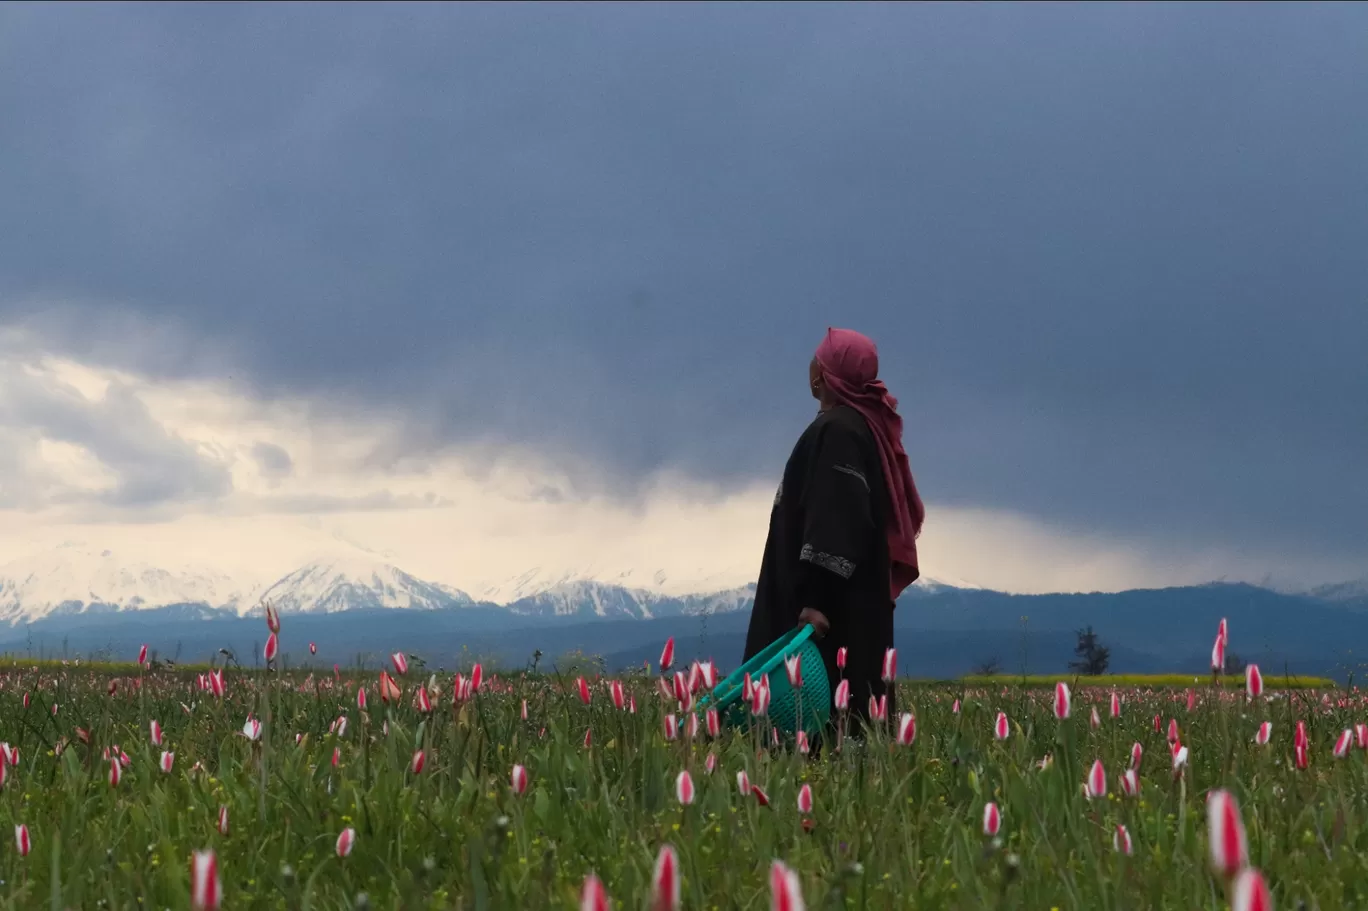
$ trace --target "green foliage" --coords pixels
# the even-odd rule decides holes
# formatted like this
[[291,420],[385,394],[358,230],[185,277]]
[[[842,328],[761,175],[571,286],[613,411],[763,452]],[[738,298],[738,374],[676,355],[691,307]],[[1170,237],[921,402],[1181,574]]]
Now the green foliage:
[[[995,677],[986,687],[904,686],[898,707],[917,716],[917,740],[903,748],[880,736],[819,758],[770,749],[764,728],[666,742],[662,734],[663,700],[650,678],[628,679],[638,712],[616,711],[604,680],[593,683],[591,705],[581,705],[572,678],[491,679],[471,701],[453,706],[451,680],[442,679],[431,717],[418,712],[412,697],[428,675],[411,674],[399,705],[382,705],[374,678],[365,678],[370,711],[357,711],[354,680],[229,672],[223,702],[198,689],[193,674],[150,675],[140,687],[124,677],[111,697],[107,676],[87,669],[12,670],[0,678],[0,737],[21,751],[0,795],[0,823],[29,825],[33,853],[20,858],[11,840],[0,849],[0,908],[187,908],[191,851],[213,848],[221,871],[225,908],[352,908],[363,892],[373,908],[573,909],[584,875],[596,870],[620,909],[646,908],[653,860],[662,843],[674,844],[680,854],[685,909],[768,909],[765,870],[776,857],[799,871],[810,909],[1065,909],[1223,908],[1225,887],[1208,873],[1203,797],[1214,786],[1232,788],[1243,806],[1252,859],[1273,883],[1279,907],[1352,908],[1368,899],[1368,772],[1362,750],[1341,761],[1330,758],[1334,736],[1366,714],[1357,693],[1328,701],[1293,691],[1247,706],[1241,689],[1201,690],[1190,714],[1182,690],[1162,690],[1152,678],[1107,678],[1075,693],[1073,717],[1061,724],[1050,714],[1048,693]],[[1173,778],[1165,736],[1152,728],[1155,714],[1177,718],[1191,759],[1183,777]],[[1134,741],[1144,746],[1139,800],[1116,795]],[[1312,745],[1310,770],[1289,766],[1295,720],[1306,720]],[[1112,794],[1091,802],[1080,792],[1087,766],[1101,758]],[[160,721],[175,768],[163,775],[147,730],[151,719]],[[674,777],[685,768],[693,773],[698,799],[687,808],[675,801]],[[986,800],[1002,807],[1002,834],[991,840],[979,831]],[[768,808],[737,790],[736,773],[743,770],[769,793]],[[104,749],[130,756],[123,780],[111,789]],[[795,805],[801,784],[812,784],[816,808],[807,826]],[[1118,856],[1111,839],[1117,823],[1130,828],[1134,856]],[[516,762],[531,773],[527,794],[513,795],[508,774]],[[351,856],[336,857],[335,838],[349,825],[358,833]],[[265,724],[260,744],[240,734],[249,711]],[[1273,743],[1257,748],[1250,740],[1261,720],[1273,721]],[[991,734],[998,710],[1011,718],[1011,736],[1000,743]],[[1124,700],[1120,719],[1107,718],[1106,702],[1114,685]],[[219,806],[229,808],[229,834],[216,831]],[[410,772],[412,754],[427,750],[423,773]],[[341,737],[328,729],[344,713],[350,719]],[[1104,719],[1096,731],[1087,722],[1094,703]],[[718,757],[713,775],[704,768],[709,751]]]

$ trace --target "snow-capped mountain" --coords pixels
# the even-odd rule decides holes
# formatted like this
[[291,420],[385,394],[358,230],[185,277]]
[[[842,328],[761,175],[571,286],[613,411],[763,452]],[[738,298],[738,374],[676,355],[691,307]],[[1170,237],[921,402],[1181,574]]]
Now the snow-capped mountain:
[[329,556],[310,562],[285,576],[263,591],[249,611],[255,613],[262,611],[261,603],[270,602],[282,613],[328,613],[361,608],[378,608],[432,610],[472,606],[475,602],[469,595],[452,587],[419,579],[388,563],[361,556]]
[[0,566],[0,623],[37,619],[54,613],[75,614],[104,610],[142,610],[180,604],[200,604],[233,610],[250,598],[251,586],[244,586],[226,574],[193,567],[166,568],[127,558],[109,549],[98,550],[79,545],[65,545],[54,550]]
[[613,619],[631,618],[649,619],[667,616],[700,615],[748,608],[754,597],[755,586],[751,585],[715,593],[673,596],[592,581],[577,581],[563,583],[511,603],[508,607],[513,613],[541,616],[590,616]]

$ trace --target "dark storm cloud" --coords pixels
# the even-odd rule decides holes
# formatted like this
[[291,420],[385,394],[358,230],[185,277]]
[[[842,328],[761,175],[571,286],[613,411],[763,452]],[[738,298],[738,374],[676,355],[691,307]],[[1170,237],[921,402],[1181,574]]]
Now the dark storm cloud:
[[[408,448],[493,436],[595,459],[620,490],[662,464],[726,482],[774,476],[812,404],[804,399],[805,362],[828,322],[860,328],[880,340],[887,380],[903,399],[914,466],[931,501],[1017,509],[1066,524],[1264,550],[1282,541],[1344,554],[1368,552],[1368,116],[1368,12],[1359,6],[1104,6],[18,6],[0,11],[0,319],[38,321],[69,350],[119,355],[88,319],[90,306],[124,307],[224,353],[257,392],[327,394],[403,411],[414,426]],[[138,368],[172,376],[208,370],[189,347],[136,345]]]

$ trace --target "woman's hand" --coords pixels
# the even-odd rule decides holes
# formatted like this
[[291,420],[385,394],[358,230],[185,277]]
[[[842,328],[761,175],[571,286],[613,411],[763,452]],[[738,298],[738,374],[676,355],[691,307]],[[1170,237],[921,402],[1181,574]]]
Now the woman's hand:
[[829,631],[830,625],[826,616],[819,610],[812,608],[805,608],[799,613],[798,624],[800,628],[807,623],[813,626],[815,638],[820,639],[826,636]]

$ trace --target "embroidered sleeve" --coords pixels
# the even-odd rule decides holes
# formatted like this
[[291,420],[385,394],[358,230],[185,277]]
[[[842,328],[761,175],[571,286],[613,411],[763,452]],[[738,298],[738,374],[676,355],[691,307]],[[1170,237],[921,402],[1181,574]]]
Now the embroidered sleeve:
[[800,553],[800,560],[820,567],[834,573],[844,579],[850,579],[854,572],[856,567],[855,563],[842,557],[815,550],[811,544],[804,544]]

